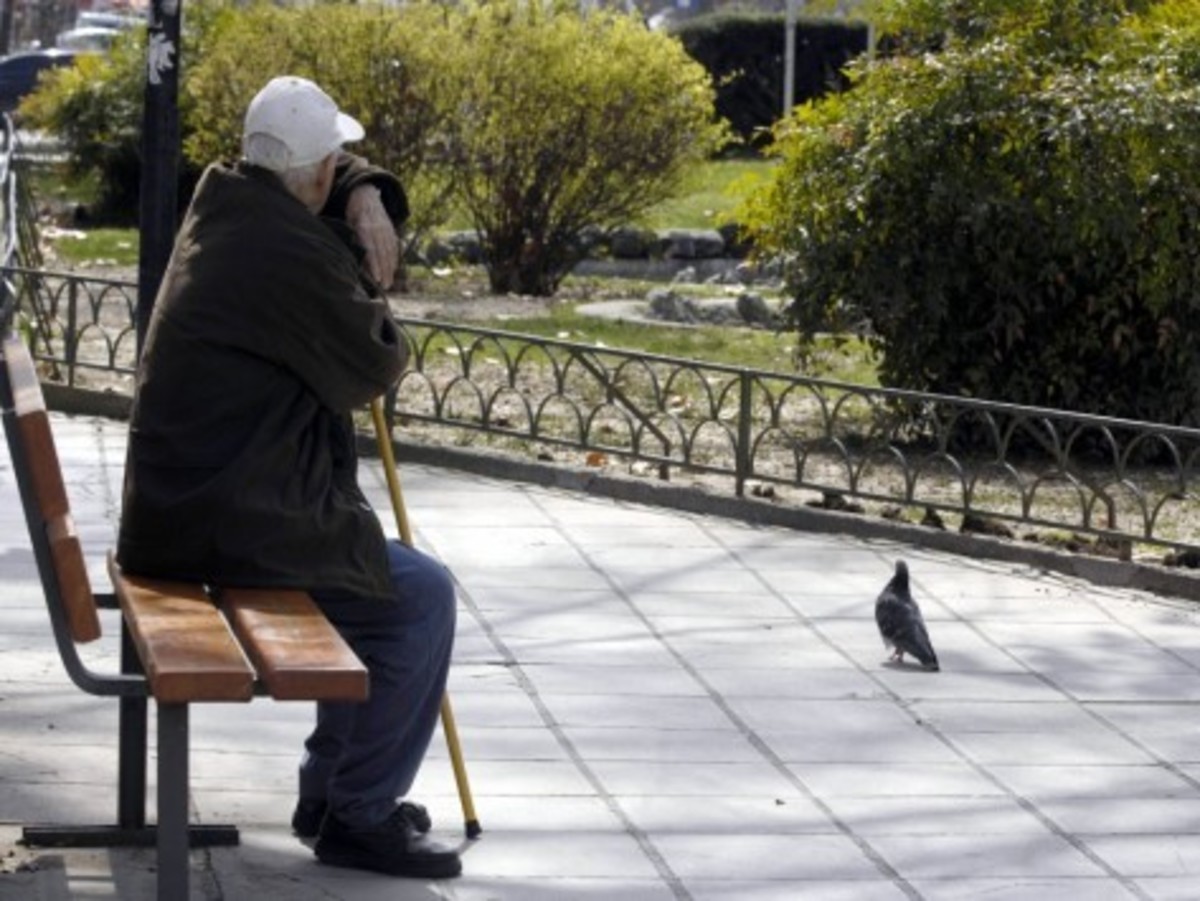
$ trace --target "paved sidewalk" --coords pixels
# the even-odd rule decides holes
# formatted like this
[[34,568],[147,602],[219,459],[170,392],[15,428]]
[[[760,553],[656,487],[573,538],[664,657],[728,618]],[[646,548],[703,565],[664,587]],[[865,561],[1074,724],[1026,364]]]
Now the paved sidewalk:
[[[463,847],[465,876],[440,885],[322,868],[288,831],[298,751],[312,707],[267,702],[194,708],[193,803],[199,821],[235,821],[243,827],[242,846],[194,853],[194,898],[236,901],[435,901],[661,901],[750,901],[932,899],[1200,899],[1200,611],[1194,605],[890,543],[756,527],[409,465],[401,474],[418,544],[442,557],[460,582],[460,625],[451,692],[484,836]],[[52,645],[6,450],[0,464],[0,899],[153,898],[153,851],[60,851],[16,847],[20,823],[40,821],[105,822],[114,815],[115,704],[84,695],[68,683]],[[57,416],[53,419],[80,531],[99,586],[116,527],[125,425]],[[939,674],[886,665],[871,606],[900,556],[906,559],[944,669]],[[414,796],[430,805],[441,838],[461,841],[461,814],[443,742],[438,738]],[[367,490],[390,525],[390,509],[377,462],[362,462]],[[105,620],[109,635],[89,657],[114,667],[113,620]]]

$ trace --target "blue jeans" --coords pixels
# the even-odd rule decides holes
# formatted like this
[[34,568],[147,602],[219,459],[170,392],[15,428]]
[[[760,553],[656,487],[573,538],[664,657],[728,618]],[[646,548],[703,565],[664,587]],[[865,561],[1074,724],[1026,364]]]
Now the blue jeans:
[[387,542],[394,599],[390,602],[329,592],[313,592],[314,599],[369,670],[370,696],[364,703],[318,702],[316,727],[306,741],[299,777],[300,800],[325,800],[337,818],[350,827],[372,826],[384,820],[411,788],[437,723],[447,679],[455,628],[455,591],[449,574],[439,561],[396,541]]

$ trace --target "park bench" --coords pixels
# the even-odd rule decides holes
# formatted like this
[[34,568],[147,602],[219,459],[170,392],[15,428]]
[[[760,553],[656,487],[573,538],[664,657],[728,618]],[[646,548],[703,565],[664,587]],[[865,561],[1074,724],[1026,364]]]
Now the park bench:
[[[114,593],[94,593],[75,527],[35,366],[25,346],[16,338],[3,339],[0,373],[0,406],[13,465],[57,649],[70,679],[86,693],[115,699],[118,706],[117,818],[115,824],[96,826],[26,826],[22,840],[33,847],[155,845],[157,849],[157,896],[160,901],[179,901],[189,896],[189,848],[238,844],[237,826],[189,824],[188,811],[189,771],[189,705],[196,703],[244,703],[263,695],[278,700],[364,700],[368,691],[368,672],[307,594],[302,591],[250,589],[149,579],[123,573],[110,556],[108,566]],[[120,672],[99,674],[86,666],[76,646],[101,638],[101,609],[120,609]],[[145,821],[148,701],[153,698],[157,714],[157,823]]]

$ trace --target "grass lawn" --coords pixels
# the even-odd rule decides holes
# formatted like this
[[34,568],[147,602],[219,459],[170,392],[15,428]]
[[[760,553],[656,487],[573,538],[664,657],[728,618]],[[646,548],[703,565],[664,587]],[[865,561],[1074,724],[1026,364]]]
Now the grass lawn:
[[73,268],[82,264],[127,266],[137,264],[138,257],[139,235],[136,229],[97,228],[82,230],[64,230],[56,234],[51,232],[42,236],[50,241],[61,264],[58,268]]
[[[582,313],[582,306],[610,301],[641,300],[663,283],[627,278],[567,277],[553,303],[532,306],[532,312],[504,313],[502,320],[479,316],[487,304],[486,278],[481,272],[463,268],[445,276],[454,286],[428,291],[426,280],[418,278],[413,290],[413,297],[460,296],[459,302],[445,304],[431,318],[564,341],[731,366],[809,376],[866,385],[878,385],[876,366],[867,344],[856,339],[819,338],[802,365],[797,358],[797,339],[794,331],[713,326],[677,327]],[[680,289],[686,296],[697,298],[733,297],[735,289],[728,286],[690,285]],[[470,308],[464,307],[460,297],[473,297]]]
[[554,309],[547,317],[505,320],[501,326],[506,330],[663,356],[703,361],[716,364],[878,386],[877,374],[867,346],[857,339],[838,345],[832,339],[820,338],[814,351],[801,372],[796,355],[796,337],[792,332],[712,326],[681,328],[617,321],[581,315],[572,304]]
[[704,163],[689,174],[679,196],[656,206],[643,217],[639,224],[655,229],[715,227],[730,221],[740,201],[755,188],[768,180],[773,163],[753,160],[723,160]]

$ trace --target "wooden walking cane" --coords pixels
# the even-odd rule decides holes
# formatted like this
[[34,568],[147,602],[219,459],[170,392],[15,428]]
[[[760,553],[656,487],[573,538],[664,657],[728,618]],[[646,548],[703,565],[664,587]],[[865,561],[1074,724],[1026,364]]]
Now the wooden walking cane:
[[[385,418],[381,399],[377,398],[371,404],[371,412],[397,526],[401,541],[410,547],[414,546],[411,530],[403,500],[397,467],[393,452],[390,429]],[[475,811],[461,746],[448,692],[441,701],[441,721],[450,754],[451,762],[463,812],[466,837],[472,839],[478,837],[482,830]]]

